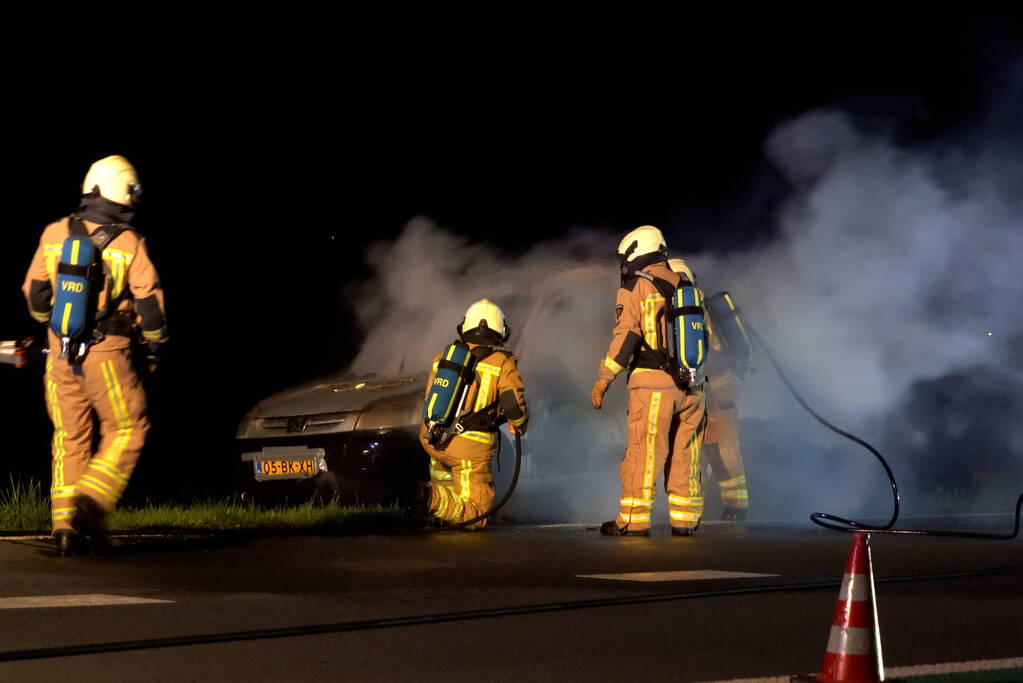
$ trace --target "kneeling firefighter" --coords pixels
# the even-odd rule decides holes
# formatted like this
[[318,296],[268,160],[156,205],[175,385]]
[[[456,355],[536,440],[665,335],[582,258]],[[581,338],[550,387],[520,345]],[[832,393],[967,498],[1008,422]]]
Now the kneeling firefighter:
[[[420,513],[453,523],[471,520],[488,512],[495,496],[490,460],[499,449],[498,426],[506,420],[513,435],[523,435],[529,418],[516,356],[503,346],[510,334],[502,310],[490,300],[482,299],[469,307],[457,329],[460,338],[448,346],[434,359],[425,397],[423,425],[420,430],[420,441],[430,457],[431,482],[423,485],[419,502]],[[480,530],[488,523],[485,517],[467,528]]]
[[[707,299],[707,326],[709,341],[709,350],[706,364],[707,386],[707,423],[702,452],[710,466],[718,486],[723,507],[722,520],[727,521],[745,521],[748,509],[748,489],[740,447],[738,424],[739,379],[749,371],[752,359],[752,346],[729,292],[719,292]],[[670,268],[696,284],[694,274],[682,258],[669,259]]]
[[603,535],[649,536],[656,478],[663,468],[668,496],[669,519],[673,535],[689,536],[695,533],[703,512],[699,457],[705,426],[704,379],[702,369],[706,346],[701,296],[689,280],[671,271],[667,263],[667,246],[659,228],[644,225],[625,235],[618,248],[622,279],[616,300],[616,324],[608,352],[602,363],[590,397],[594,408],[601,409],[604,395],[618,374],[628,366],[629,405],[627,447],[620,465],[621,490],[618,516],[599,527]]
[[[114,155],[93,163],[84,180],[80,204],[76,212],[45,227],[22,287],[33,319],[48,324],[49,351],[44,380],[47,407],[54,429],[52,444],[52,526],[59,555],[75,555],[106,543],[102,520],[116,505],[131,476],[149,428],[145,393],[131,362],[132,338],[138,328],[148,348],[147,361],[154,370],[160,344],[167,340],[162,288],[144,241],[130,225],[141,189],[134,167],[123,157]],[[99,418],[100,438],[97,452],[93,452],[93,413]]]

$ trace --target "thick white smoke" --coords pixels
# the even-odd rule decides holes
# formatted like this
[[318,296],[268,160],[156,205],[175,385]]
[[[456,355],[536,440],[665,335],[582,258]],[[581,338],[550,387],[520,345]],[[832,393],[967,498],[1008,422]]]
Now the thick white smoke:
[[[1023,291],[1018,265],[1023,251],[1023,219],[999,191],[1004,155],[988,169],[980,156],[971,159],[969,175],[950,173],[950,162],[964,153],[947,145],[940,151],[900,148],[885,137],[859,132],[850,116],[838,111],[817,111],[781,125],[766,141],[765,151],[794,187],[780,214],[761,218],[777,222],[777,240],[752,252],[739,245],[725,256],[680,254],[688,259],[706,293],[730,289],[750,320],[771,343],[808,399],[835,421],[871,440],[887,438],[885,417],[898,413],[919,384],[976,365],[1002,363],[1010,349],[1006,341],[1023,332],[1015,309]],[[361,292],[359,316],[368,336],[353,371],[419,372],[450,339],[467,305],[485,295],[504,307],[515,332],[509,346],[521,352],[521,366],[533,415],[524,480],[511,513],[520,518],[557,521],[609,519],[616,512],[617,468],[625,438],[625,377],[613,387],[608,406],[599,413],[589,408],[589,389],[610,337],[617,277],[611,251],[620,235],[598,230],[578,231],[514,257],[446,232],[425,219],[415,219],[396,242],[375,246],[369,257],[378,274]],[[871,457],[822,430],[794,406],[761,355],[758,373],[745,382],[741,409],[754,516],[799,516],[819,509],[854,515],[887,515],[887,483]],[[1019,452],[1007,454],[1007,475],[1019,478]],[[561,282],[550,278],[570,272]]]

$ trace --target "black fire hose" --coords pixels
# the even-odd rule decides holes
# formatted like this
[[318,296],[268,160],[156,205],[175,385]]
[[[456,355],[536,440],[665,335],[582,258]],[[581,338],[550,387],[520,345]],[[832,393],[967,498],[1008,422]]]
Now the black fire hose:
[[862,439],[837,427],[818,414],[800,395],[789,380],[763,338],[757,333],[748,320],[744,320],[745,326],[769,360],[788,390],[804,410],[826,428],[860,445],[871,452],[880,463],[889,479],[893,497],[893,508],[891,517],[886,524],[879,526],[848,519],[822,512],[816,512],[810,515],[811,522],[828,529],[847,532],[864,531],[876,533],[972,538],[978,539],[1013,540],[1019,535],[1023,505],[1023,493],[1016,500],[1013,531],[1008,534],[998,534],[956,531],[901,529],[893,529],[898,519],[900,508],[900,498],[898,486],[894,474],[882,454],[874,447]]
[[[488,511],[473,518],[456,524],[437,527],[429,527],[422,530],[428,533],[459,530],[477,523],[496,514],[508,501],[515,490],[520,472],[522,455],[521,446],[521,434],[515,433],[515,446],[516,454],[515,465],[512,479],[507,490],[501,499],[497,503],[493,504]],[[498,442],[500,445],[500,436]]]

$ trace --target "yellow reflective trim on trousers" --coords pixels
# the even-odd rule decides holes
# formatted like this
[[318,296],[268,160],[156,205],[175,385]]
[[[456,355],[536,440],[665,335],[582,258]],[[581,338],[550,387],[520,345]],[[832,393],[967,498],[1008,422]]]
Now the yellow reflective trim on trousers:
[[643,507],[651,507],[654,501],[637,498],[630,498],[626,497],[620,499],[620,505],[624,506]]
[[697,438],[702,428],[703,420],[691,438],[688,445],[690,452],[690,465],[689,492],[691,497],[700,497],[701,490],[700,481],[699,456],[699,449],[697,443]]
[[460,460],[461,465],[460,480],[460,490],[459,497],[464,500],[469,498],[470,488],[470,477],[472,465],[471,460]]
[[609,356],[606,356],[604,362],[604,366],[616,374],[620,373],[624,368],[616,362]]
[[669,513],[670,518],[674,520],[697,522],[700,520],[700,514],[687,512],[678,510],[670,510]]
[[110,477],[120,484],[127,485],[129,477],[123,473],[124,472],[112,464],[104,462],[95,459],[90,462],[89,467],[91,469],[101,470],[104,474]]
[[151,331],[147,331],[143,330],[142,333],[143,337],[147,340],[158,340],[163,338],[166,334],[166,327],[162,327],[158,329]]
[[746,484],[747,482],[744,474],[729,479],[718,482],[718,486],[724,488],[731,488]]
[[495,433],[474,431],[467,431],[457,435],[458,437],[489,445],[495,444],[496,435]]
[[51,316],[49,312],[39,312],[30,309],[30,314],[36,321],[41,323],[45,323],[49,321]]
[[99,494],[104,498],[111,502],[116,502],[116,495],[107,487],[93,478],[84,476],[78,482],[78,486],[88,488]]
[[748,490],[734,490],[732,491],[722,491],[721,494],[723,499],[732,500],[748,500]]
[[651,517],[650,513],[635,514],[628,511],[622,511],[621,516],[625,519],[628,524],[643,522],[651,522]]
[[107,388],[108,397],[114,410],[115,418],[119,428],[115,437],[106,450],[98,459],[112,463],[117,462],[127,445],[133,430],[133,425],[112,361],[104,361],[100,366]]
[[436,512],[434,514],[435,517],[443,518],[448,506],[448,492],[446,488],[442,487],[438,487],[433,490],[433,494],[437,496],[438,503]]
[[437,460],[431,457],[430,460],[430,464],[431,478],[442,481],[449,481],[453,479],[451,472],[440,466]]
[[75,490],[73,486],[63,486],[61,487],[57,487],[51,488],[51,497],[63,497],[72,496],[75,494]]
[[74,516],[74,509],[68,509],[70,510],[57,512],[55,509],[52,513],[52,520],[60,520],[69,519]]
[[657,428],[662,392],[652,392],[648,415],[648,421],[646,439],[646,456],[643,485],[643,500],[654,500],[653,485],[656,474],[655,470],[656,454],[656,440],[658,432]]
[[670,504],[684,506],[701,506],[703,503],[703,496],[690,497],[686,497],[670,494],[668,499]]
[[68,432],[64,428],[58,398],[57,385],[52,379],[53,360],[47,358],[46,371],[48,378],[47,386],[48,390],[47,395],[50,405],[52,421],[55,429],[53,438],[52,447],[54,461],[53,466],[53,488],[65,486],[64,469],[64,459],[66,452],[64,443]]

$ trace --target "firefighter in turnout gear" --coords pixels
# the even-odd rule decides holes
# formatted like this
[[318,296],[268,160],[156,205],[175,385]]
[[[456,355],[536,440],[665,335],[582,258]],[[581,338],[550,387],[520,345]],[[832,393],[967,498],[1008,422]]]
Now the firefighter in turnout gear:
[[[116,505],[132,474],[149,428],[145,393],[131,362],[132,338],[137,329],[148,346],[150,367],[155,364],[160,344],[167,340],[163,292],[144,240],[129,226],[141,188],[134,167],[122,156],[110,156],[93,163],[85,177],[79,208],[71,215],[46,226],[25,278],[23,289],[33,319],[48,324],[49,349],[44,380],[46,403],[54,429],[52,444],[52,527],[59,555],[76,555],[106,544],[103,519]],[[85,250],[95,255],[87,273],[94,283],[82,334],[69,348],[66,327],[74,305],[62,303],[56,311],[53,304],[61,298],[61,291],[78,287],[67,275],[86,273],[86,266],[65,260],[72,251]],[[93,453],[93,414],[98,418],[100,434],[98,449]]]
[[628,233],[619,245],[618,254],[622,269],[622,285],[616,297],[616,323],[607,355],[601,363],[591,397],[593,408],[602,408],[604,394],[619,373],[628,368],[629,401],[627,447],[620,465],[621,490],[618,516],[600,527],[603,535],[649,535],[657,474],[663,469],[668,497],[669,519],[673,535],[689,536],[695,533],[703,512],[699,455],[705,427],[705,410],[702,377],[683,388],[662,367],[666,334],[665,297],[653,282],[654,278],[665,281],[675,289],[683,279],[668,268],[665,241],[660,231],[652,226],[642,226]]
[[[739,396],[738,378],[727,359],[719,336],[715,331],[713,318],[708,317],[710,349],[706,366],[707,384],[706,400],[707,404],[707,424],[702,451],[704,458],[709,464],[716,480],[724,509],[722,519],[726,521],[745,521],[748,505],[748,491],[739,441],[737,404]],[[682,258],[669,259],[669,265],[673,271],[687,277],[695,284],[695,276]]]
[[[450,523],[458,523],[472,519],[489,511],[495,496],[490,459],[498,452],[499,444],[498,425],[506,419],[512,434],[526,434],[528,414],[517,357],[503,345],[510,335],[502,310],[490,300],[483,299],[474,303],[467,309],[462,323],[457,328],[461,342],[467,345],[474,360],[474,369],[462,395],[454,398],[461,410],[452,416],[452,425],[446,438],[433,439],[425,421],[420,430],[420,441],[430,457],[430,483],[424,486],[419,504],[424,514]],[[435,358],[427,384],[426,398],[428,403],[439,367],[445,361],[443,352]],[[466,528],[483,529],[488,521],[484,519]]]

